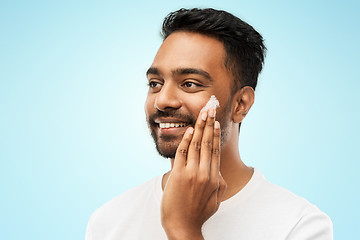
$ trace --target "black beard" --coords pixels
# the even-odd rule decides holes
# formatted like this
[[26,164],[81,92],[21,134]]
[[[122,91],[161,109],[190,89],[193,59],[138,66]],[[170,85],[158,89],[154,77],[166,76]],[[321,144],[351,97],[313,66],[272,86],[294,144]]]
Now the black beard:
[[[167,150],[162,150],[159,145],[159,141],[155,132],[156,131],[151,130],[151,134],[153,138],[156,148],[156,149],[161,156],[165,158],[170,158],[174,159],[175,158],[176,150],[178,149],[170,149],[169,150],[170,146],[167,146],[165,149]],[[171,143],[174,139],[175,141],[175,137],[171,136],[166,136],[162,137],[162,140],[168,143],[170,142]],[[164,142],[163,144],[165,144]],[[170,145],[169,143],[168,145]]]
[[153,115],[149,116],[148,122],[148,126],[151,132],[151,137],[152,135],[157,150],[159,154],[163,157],[168,158],[175,158],[177,147],[172,146],[177,137],[175,136],[163,136],[161,137],[162,145],[166,147],[161,148],[159,143],[159,139],[154,129],[158,127],[158,124],[154,122],[156,118],[167,117],[175,118],[181,120],[181,122],[184,122],[190,124],[187,126],[191,126],[194,127],[196,120],[192,115],[184,114],[179,113],[178,110],[174,109],[169,109],[165,111],[161,111],[157,110]]

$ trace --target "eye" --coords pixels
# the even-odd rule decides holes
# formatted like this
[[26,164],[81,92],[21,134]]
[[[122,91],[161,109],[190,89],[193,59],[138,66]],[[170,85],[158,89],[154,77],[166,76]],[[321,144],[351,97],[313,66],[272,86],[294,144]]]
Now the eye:
[[149,82],[148,85],[150,88],[153,88],[157,86],[159,84],[155,82]]
[[200,86],[200,85],[193,82],[186,82],[182,84],[183,87],[188,88],[195,88]]
[[155,90],[159,88],[161,88],[162,85],[163,84],[157,81],[152,80],[148,82],[148,84],[149,88]]

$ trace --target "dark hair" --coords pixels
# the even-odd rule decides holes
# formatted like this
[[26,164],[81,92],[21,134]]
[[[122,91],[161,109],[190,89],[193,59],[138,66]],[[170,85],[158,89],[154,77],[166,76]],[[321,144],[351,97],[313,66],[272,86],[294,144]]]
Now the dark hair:
[[231,14],[225,11],[217,10],[211,8],[201,9],[194,8],[192,9],[182,9],[168,14],[164,20],[162,28],[162,35],[164,40],[172,33],[176,31],[183,31],[194,32],[214,37],[223,43],[226,52],[225,63],[226,68],[231,71],[234,78],[235,87],[233,89],[233,93],[244,86],[250,86],[254,89],[256,88],[258,76],[262,69],[266,50],[262,36],[251,26],[245,22]]

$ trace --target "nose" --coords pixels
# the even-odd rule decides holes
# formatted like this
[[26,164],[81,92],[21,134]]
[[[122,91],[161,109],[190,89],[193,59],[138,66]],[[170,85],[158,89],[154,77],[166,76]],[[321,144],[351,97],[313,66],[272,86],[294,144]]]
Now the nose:
[[181,102],[179,98],[176,84],[169,82],[171,83],[165,83],[162,87],[160,91],[157,95],[155,99],[154,106],[157,109],[161,111],[165,111],[169,109],[177,109],[181,107]]

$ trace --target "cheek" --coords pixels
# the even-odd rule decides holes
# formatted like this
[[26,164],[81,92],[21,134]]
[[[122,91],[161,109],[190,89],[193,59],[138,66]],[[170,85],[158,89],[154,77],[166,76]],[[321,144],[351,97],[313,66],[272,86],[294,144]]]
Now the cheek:
[[218,108],[217,113],[217,117],[219,121],[222,121],[223,125],[225,122],[229,122],[231,119],[231,111],[232,113],[231,106],[231,99],[224,99],[223,101],[219,100],[220,104],[220,108]]
[[220,108],[216,109],[218,113],[222,113],[221,115],[223,115],[223,108],[227,105],[227,99],[224,99],[217,97],[222,95],[214,93],[209,93],[204,96],[200,96],[196,97],[195,96],[191,98],[187,98],[186,104],[188,107],[189,111],[193,114],[195,118],[197,118],[201,110],[207,103],[212,95],[216,95],[214,96],[219,100]]
[[189,107],[188,107],[192,114],[194,115],[195,119],[196,119],[200,112],[200,111],[206,104],[210,98],[211,97],[207,98],[203,97],[204,98],[189,98],[187,102]]

